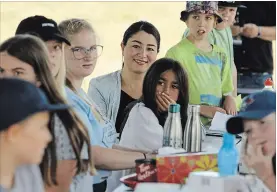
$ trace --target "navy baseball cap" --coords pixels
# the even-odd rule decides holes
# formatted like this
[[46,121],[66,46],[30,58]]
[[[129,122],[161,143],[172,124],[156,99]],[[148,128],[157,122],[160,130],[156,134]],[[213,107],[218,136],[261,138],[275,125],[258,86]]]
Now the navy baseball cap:
[[60,104],[54,105],[50,104],[46,96],[42,90],[38,88],[33,84],[26,81],[12,78],[2,78],[0,81],[0,132],[8,128],[12,125],[18,123],[23,120],[36,113],[41,112],[47,111],[51,112],[68,109],[69,107],[68,105]]
[[242,5],[242,2],[240,1],[218,1],[218,6],[221,7],[231,7],[244,8],[248,8],[246,6]]
[[61,42],[65,42],[66,44],[70,45],[70,43],[62,34],[58,28],[57,24],[54,20],[46,18],[47,17],[35,15],[37,16],[35,16],[29,17],[21,21],[18,26],[16,30],[16,35],[19,34],[24,34],[26,33],[34,35],[39,37],[43,40],[45,41],[54,40]]
[[239,134],[244,132],[243,123],[243,119],[259,120],[274,112],[276,112],[276,92],[272,91],[265,90],[260,92],[259,92],[252,94],[251,94],[244,98],[242,102],[241,109],[237,116],[230,118],[227,122],[226,128],[229,133],[234,134]]

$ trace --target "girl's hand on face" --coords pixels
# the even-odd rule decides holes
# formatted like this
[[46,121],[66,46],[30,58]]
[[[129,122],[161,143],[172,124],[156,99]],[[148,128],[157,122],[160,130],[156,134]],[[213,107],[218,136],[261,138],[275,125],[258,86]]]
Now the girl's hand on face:
[[168,111],[169,105],[172,104],[176,104],[176,102],[170,98],[167,94],[159,92],[157,95],[157,101],[158,109],[161,113],[162,112]]

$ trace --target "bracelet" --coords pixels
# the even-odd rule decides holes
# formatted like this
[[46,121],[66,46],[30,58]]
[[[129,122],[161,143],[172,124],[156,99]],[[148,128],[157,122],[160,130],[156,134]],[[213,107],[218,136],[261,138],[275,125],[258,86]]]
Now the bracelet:
[[258,32],[257,37],[260,37],[261,35],[261,28],[262,27],[258,26]]

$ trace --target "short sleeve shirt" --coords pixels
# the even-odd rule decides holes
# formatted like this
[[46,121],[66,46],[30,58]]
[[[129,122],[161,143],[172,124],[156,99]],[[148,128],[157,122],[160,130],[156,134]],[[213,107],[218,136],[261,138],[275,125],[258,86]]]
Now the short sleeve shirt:
[[[81,118],[88,129],[89,135],[90,135],[91,145],[95,145],[107,148],[111,148],[115,141],[115,137],[114,133],[116,133],[115,128],[109,124],[104,125],[106,126],[101,126],[100,122],[96,119],[95,114],[92,110],[92,106],[90,105],[86,102],[78,95],[68,88],[67,89],[67,94],[70,99],[71,103],[76,111],[78,116]],[[111,171],[103,170],[97,170],[98,174],[98,175],[93,177],[94,184],[99,183],[105,180],[111,175]]]
[[[189,83],[189,103],[192,104],[202,105],[217,106],[221,106],[222,99],[222,95],[231,93],[233,90],[232,78],[230,70],[230,65],[228,62],[227,56],[224,50],[213,44],[213,50],[210,52],[204,52],[199,49],[186,38],[183,38],[178,44],[174,46],[166,53],[166,57],[179,61],[186,71],[188,75]],[[211,121],[206,118],[202,118],[202,122],[206,125]]]
[[[57,151],[56,149],[57,159],[60,160],[71,160],[76,159],[76,157],[67,132],[63,124],[57,115],[54,116],[54,120],[55,126],[54,125],[55,139],[56,145]],[[70,186],[70,192],[92,192],[92,187],[93,181],[92,176],[90,176],[89,172],[85,172],[83,173],[79,173],[78,175],[74,176],[72,182]],[[84,159],[88,159],[88,147],[85,143],[81,152],[81,158]],[[67,91],[67,97],[70,104],[74,106],[74,104],[72,98],[72,93],[71,93]],[[80,113],[76,107],[73,107],[73,109],[76,113],[80,117],[79,113]]]

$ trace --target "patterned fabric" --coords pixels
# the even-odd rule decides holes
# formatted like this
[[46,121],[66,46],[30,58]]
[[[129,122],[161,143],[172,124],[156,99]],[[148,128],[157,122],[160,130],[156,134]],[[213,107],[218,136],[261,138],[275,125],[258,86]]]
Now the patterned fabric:
[[[76,157],[71,144],[67,133],[64,126],[59,118],[55,115],[54,119],[55,125],[54,129],[55,131],[55,137],[57,152],[57,159],[60,160],[69,160],[76,159]],[[70,192],[84,192],[88,191],[92,192],[92,185],[93,183],[92,176],[90,176],[88,172],[84,172],[86,173],[80,173],[77,175],[73,177],[72,182],[70,186]],[[88,159],[88,149],[87,145],[84,145],[81,154],[81,158],[84,159]]]
[[186,10],[181,12],[181,20],[185,21],[190,12],[196,12],[206,14],[213,14],[217,17],[217,21],[218,23],[222,22],[222,18],[221,17],[218,13],[218,2],[214,1],[187,1],[186,6]]
[[[72,146],[66,130],[63,124],[56,114],[54,117],[54,122],[55,124],[54,129],[55,135],[55,139],[57,151],[57,159],[60,160],[69,160],[76,159],[76,157]],[[81,154],[82,159],[88,159],[88,149],[86,144],[85,144],[82,149]]]
[[195,11],[203,13],[213,14],[217,14],[218,8],[218,2],[214,1],[187,1],[186,6],[186,11],[189,12]]
[[[54,118],[54,128],[55,136],[57,160],[71,160],[76,159],[76,157],[72,146],[67,132],[63,124],[57,115],[55,115]],[[78,175],[74,176],[72,182],[70,186],[70,192],[92,192],[92,187],[93,181],[92,176],[89,175],[89,171],[84,173],[79,173]],[[71,105],[75,105],[76,106],[76,101],[72,98],[74,97],[73,93],[69,91],[69,89],[66,90],[68,100]],[[88,146],[85,144],[82,149],[81,154],[81,159],[88,159]],[[80,116],[80,113],[76,107],[75,106],[74,108],[75,112]],[[85,125],[87,124],[84,121]]]

